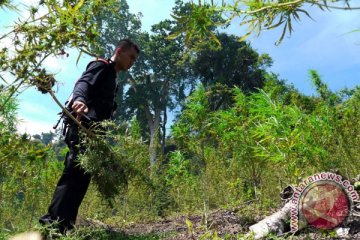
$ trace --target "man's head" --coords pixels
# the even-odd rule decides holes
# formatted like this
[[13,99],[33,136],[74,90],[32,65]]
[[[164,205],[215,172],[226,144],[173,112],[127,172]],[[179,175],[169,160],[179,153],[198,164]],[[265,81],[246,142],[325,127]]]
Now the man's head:
[[140,50],[137,44],[132,41],[129,39],[123,39],[121,40],[120,40],[117,46],[113,55],[112,59],[115,63],[115,69],[117,72],[120,71],[126,71],[133,65],[137,58],[139,54]]

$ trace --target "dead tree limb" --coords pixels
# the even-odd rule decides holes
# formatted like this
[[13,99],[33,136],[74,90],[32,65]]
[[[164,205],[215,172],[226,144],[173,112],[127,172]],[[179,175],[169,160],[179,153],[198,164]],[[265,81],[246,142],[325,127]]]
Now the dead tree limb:
[[280,235],[284,234],[287,228],[287,222],[290,218],[291,201],[289,201],[289,202],[285,204],[283,208],[268,217],[267,217],[259,222],[249,227],[250,232],[246,235],[245,239],[246,239],[252,236],[255,239],[259,239],[264,237],[271,233],[275,233],[276,235]]

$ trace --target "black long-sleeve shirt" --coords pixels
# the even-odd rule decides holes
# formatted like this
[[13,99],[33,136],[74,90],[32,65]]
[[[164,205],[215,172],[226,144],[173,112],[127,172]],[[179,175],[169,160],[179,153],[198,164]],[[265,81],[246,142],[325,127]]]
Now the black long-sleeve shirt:
[[107,63],[100,61],[94,61],[90,62],[85,71],[80,78],[76,83],[73,92],[73,101],[79,101],[84,102],[90,111],[86,114],[92,121],[100,121],[111,118],[112,114],[116,107],[115,98],[117,90],[116,77],[116,73],[113,62]]

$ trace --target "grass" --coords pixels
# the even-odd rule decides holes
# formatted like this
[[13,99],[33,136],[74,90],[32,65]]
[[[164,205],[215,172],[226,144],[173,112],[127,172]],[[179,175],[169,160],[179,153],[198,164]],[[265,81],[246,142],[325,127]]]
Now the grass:
[[[74,230],[70,231],[63,235],[57,233],[52,230],[44,228],[37,228],[30,231],[38,231],[43,233],[43,235],[47,235],[47,240],[57,239],[55,240],[157,240],[164,239],[174,234],[167,233],[153,234],[149,234],[129,235],[125,233],[121,232],[111,231],[104,229],[100,228],[88,227],[84,227]],[[8,239],[13,236],[19,233],[12,233],[2,229],[0,232],[0,240],[4,240]]]

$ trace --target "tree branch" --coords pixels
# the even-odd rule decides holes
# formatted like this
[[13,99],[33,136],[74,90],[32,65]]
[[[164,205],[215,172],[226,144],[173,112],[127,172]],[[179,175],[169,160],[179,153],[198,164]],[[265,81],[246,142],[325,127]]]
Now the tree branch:
[[275,4],[270,4],[261,8],[251,11],[242,10],[238,10],[237,13],[244,14],[248,14],[250,15],[268,10],[269,9],[277,8],[281,8],[295,5],[303,3],[308,3],[323,7],[336,9],[345,10],[360,10],[360,7],[343,7],[331,6],[324,4],[320,3],[319,0],[296,0],[292,2],[281,3]]

